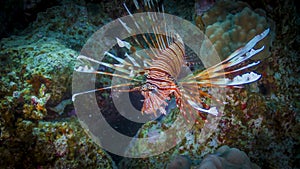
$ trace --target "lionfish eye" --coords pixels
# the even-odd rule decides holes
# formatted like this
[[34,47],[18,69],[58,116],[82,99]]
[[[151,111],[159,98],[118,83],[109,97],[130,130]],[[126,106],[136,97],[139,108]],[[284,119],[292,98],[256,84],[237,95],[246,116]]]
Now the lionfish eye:
[[151,90],[155,89],[154,88],[154,86],[153,85],[149,85],[148,89]]
[[148,88],[148,84],[143,84],[145,85],[142,85],[141,89],[142,91],[146,91]]

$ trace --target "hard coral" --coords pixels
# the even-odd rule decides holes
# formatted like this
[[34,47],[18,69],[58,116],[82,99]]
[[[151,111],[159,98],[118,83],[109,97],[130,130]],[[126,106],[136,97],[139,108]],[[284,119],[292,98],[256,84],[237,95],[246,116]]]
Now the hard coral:
[[230,148],[227,146],[222,146],[213,154],[207,155],[203,160],[199,167],[196,169],[238,169],[242,168],[253,169],[259,169],[260,167],[250,162],[249,158],[247,156],[244,152],[239,150],[235,148]]
[[[232,52],[242,46],[257,34],[268,28],[274,29],[272,25],[273,22],[265,17],[264,11],[260,10],[256,10],[256,12],[250,9],[246,3],[238,2],[239,3],[228,1],[218,1],[210,10],[203,15],[203,20],[206,26],[205,33],[215,48],[219,55],[221,59],[223,59],[230,55]],[[253,58],[257,59],[265,58],[270,55],[270,51],[268,50],[271,45],[272,40],[272,36],[269,36],[256,45],[257,48],[264,45],[266,49]]]

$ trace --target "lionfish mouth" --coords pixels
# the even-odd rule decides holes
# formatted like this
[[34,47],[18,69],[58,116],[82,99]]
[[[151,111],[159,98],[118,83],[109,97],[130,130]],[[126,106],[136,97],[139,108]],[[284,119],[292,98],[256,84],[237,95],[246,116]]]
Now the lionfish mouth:
[[[151,33],[132,36],[130,41],[116,38],[117,47],[125,51],[123,57],[114,54],[113,50],[104,52],[105,60],[98,60],[82,54],[77,57],[82,64],[75,68],[75,72],[99,75],[103,79],[111,78],[116,79],[114,83],[110,83],[106,86],[73,94],[72,99],[74,101],[81,95],[98,91],[113,90],[119,92],[139,92],[144,96],[143,105],[141,111],[142,114],[151,114],[156,116],[160,113],[166,115],[169,111],[171,101],[173,97],[177,106],[184,117],[189,121],[193,120],[199,113],[210,114],[216,116],[220,113],[217,107],[208,104],[213,101],[219,104],[225,103],[221,99],[204,90],[204,88],[224,88],[228,87],[239,88],[243,85],[259,80],[261,76],[253,71],[242,73],[243,71],[259,64],[259,61],[247,64],[243,64],[244,62],[263,50],[264,46],[258,49],[253,49],[256,44],[268,35],[269,28],[254,37],[244,46],[234,52],[221,62],[202,71],[196,71],[188,73],[184,76],[180,75],[186,66],[186,52],[185,45],[179,34],[169,27],[164,20],[157,20],[159,13],[146,13],[150,17],[136,21],[124,3],[124,6],[134,22],[134,27],[130,27],[120,19],[118,20],[125,30],[130,33],[134,34],[133,30],[139,30],[144,25],[151,25]],[[148,3],[141,5],[134,1],[137,9],[143,8],[155,10],[154,3]],[[97,65],[101,67],[96,69],[91,65]],[[231,75],[235,77],[229,78],[224,78]],[[164,12],[163,6],[159,11]],[[158,27],[156,23],[161,23]]]

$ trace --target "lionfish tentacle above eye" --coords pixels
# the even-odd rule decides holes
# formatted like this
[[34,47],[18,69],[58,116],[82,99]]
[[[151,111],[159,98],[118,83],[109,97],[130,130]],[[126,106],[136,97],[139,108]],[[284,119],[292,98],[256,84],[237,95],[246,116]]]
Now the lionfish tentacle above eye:
[[[220,104],[224,104],[221,100],[202,88],[218,87],[222,88],[230,86],[237,88],[244,84],[251,83],[257,80],[262,76],[254,72],[242,73],[232,78],[224,78],[225,75],[233,75],[251,67],[258,65],[259,61],[243,65],[242,63],[263,50],[265,48],[254,49],[254,46],[260,41],[268,35],[269,29],[256,36],[243,47],[234,52],[224,60],[217,64],[208,68],[201,72],[197,73],[192,73],[182,78],[178,79],[183,70],[182,69],[185,65],[185,45],[180,36],[172,29],[172,25],[168,25],[164,22],[165,16],[163,13],[163,20],[157,16],[157,12],[164,12],[163,6],[159,7],[157,1],[149,0],[145,0],[141,5],[137,0],[133,0],[137,10],[147,12],[147,17],[139,19],[134,17],[124,2],[124,7],[128,13],[134,24],[129,27],[122,19],[117,19],[127,32],[133,35],[131,41],[125,41],[116,37],[116,42],[120,48],[125,48],[129,51],[123,55],[127,58],[117,56],[108,51],[103,54],[118,63],[110,63],[94,59],[87,56],[79,55],[77,59],[95,63],[115,71],[114,73],[96,70],[89,65],[80,66],[74,70],[78,72],[96,74],[129,80],[128,82],[77,93],[73,95],[73,100],[79,95],[99,91],[114,89],[119,89],[118,91],[123,92],[140,91],[144,98],[143,106],[141,112],[147,114],[152,114],[156,116],[158,112],[162,114],[167,114],[165,109],[172,97],[176,99],[176,104],[184,118],[188,121],[195,119],[195,111],[214,115],[218,115],[219,113],[216,107],[211,107],[207,101],[202,98],[207,98]],[[148,31],[153,33],[146,34],[134,35],[136,31],[144,29],[146,25],[149,26]],[[120,89],[123,87],[133,87],[128,90]],[[143,75],[144,78],[135,78]],[[158,27],[156,23],[160,23]]]

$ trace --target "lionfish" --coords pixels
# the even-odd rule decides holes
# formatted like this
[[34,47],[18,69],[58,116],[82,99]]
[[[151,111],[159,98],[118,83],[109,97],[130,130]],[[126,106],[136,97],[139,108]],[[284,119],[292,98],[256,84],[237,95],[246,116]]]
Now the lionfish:
[[[217,98],[201,89],[208,87],[213,87],[222,88],[226,87],[235,88],[240,88],[242,85],[254,82],[260,79],[261,75],[254,72],[240,73],[246,69],[258,65],[260,61],[244,64],[244,62],[264,49],[264,46],[258,49],[254,49],[254,46],[260,41],[268,35],[270,29],[267,29],[260,34],[255,36],[244,46],[236,50],[224,60],[217,64],[199,72],[193,72],[178,80],[183,67],[186,63],[186,47],[181,37],[177,34],[168,30],[164,30],[166,35],[159,34],[157,30],[162,28],[153,26],[153,30],[154,34],[136,36],[132,36],[134,45],[127,41],[116,38],[116,43],[121,48],[123,48],[132,54],[125,53],[126,59],[119,57],[108,51],[103,54],[118,63],[110,63],[94,59],[80,54],[77,58],[82,61],[94,63],[106,68],[101,70],[92,68],[88,65],[80,66],[74,69],[77,72],[103,75],[130,80],[130,82],[121,84],[111,85],[87,91],[80,92],[73,94],[72,100],[74,101],[77,96],[98,91],[111,90],[116,90],[119,92],[140,92],[144,98],[141,113],[150,114],[156,116],[158,112],[165,115],[167,114],[166,109],[172,98],[175,98],[177,107],[179,108],[180,112],[188,122],[195,118],[194,111],[203,118],[203,113],[218,116],[219,112],[217,107],[208,105],[204,98],[213,99],[224,104]],[[152,9],[159,10],[164,14],[164,7],[155,9],[155,3],[151,0],[145,0],[143,6],[135,0],[133,1],[138,11],[142,8],[148,12]],[[120,18],[119,21],[128,32],[132,31]],[[132,15],[125,3],[123,4],[129,15]],[[155,24],[155,16],[149,16],[150,20]],[[111,73],[105,69],[113,69],[116,73]],[[136,22],[136,29],[143,26]],[[124,85],[131,88],[128,90],[123,90]],[[139,49],[146,49],[150,49],[141,53]],[[231,78],[221,78],[229,75],[234,76]]]

